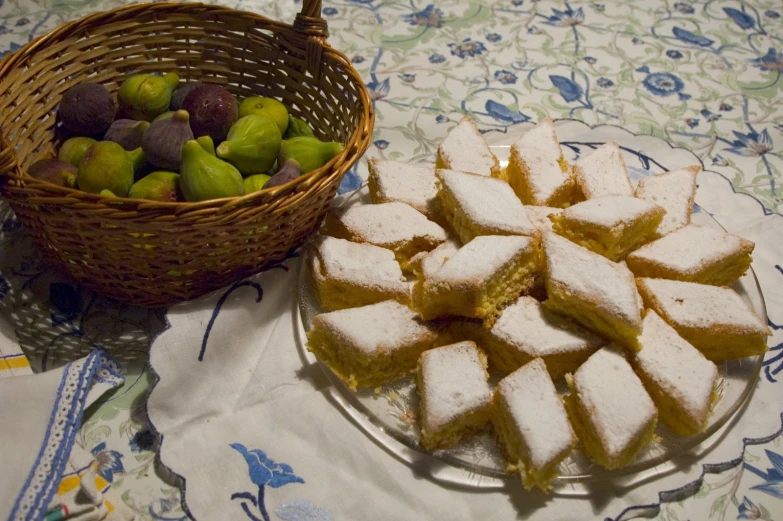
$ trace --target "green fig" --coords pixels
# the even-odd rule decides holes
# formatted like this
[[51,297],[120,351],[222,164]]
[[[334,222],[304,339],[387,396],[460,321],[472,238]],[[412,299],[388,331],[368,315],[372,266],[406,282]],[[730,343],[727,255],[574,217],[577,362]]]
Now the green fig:
[[74,137],[65,141],[60,148],[58,155],[59,160],[69,163],[75,167],[78,167],[80,161],[88,149],[97,142],[96,140],[88,137]]
[[76,184],[76,175],[77,171],[76,167],[69,163],[61,160],[49,159],[44,159],[34,163],[27,169],[27,173],[31,176],[64,187],[74,188]]
[[257,174],[246,177],[243,181],[244,187],[244,191],[245,195],[251,193],[259,191],[263,188],[265,184],[269,181],[271,177],[265,174]]
[[250,115],[257,115],[266,117],[272,120],[279,128],[281,135],[286,132],[289,124],[289,116],[288,111],[284,104],[273,98],[256,96],[245,99],[240,105],[238,116],[240,118]]
[[139,121],[128,119],[118,119],[113,122],[105,134],[103,140],[113,141],[121,145],[126,151],[130,151],[140,147],[142,138],[144,134],[151,124],[146,121]]
[[301,136],[282,141],[280,152],[279,163],[282,165],[287,159],[294,159],[299,163],[302,173],[306,173],[321,167],[329,161],[343,149],[343,145],[337,142],[322,142],[318,138],[305,136]]
[[303,120],[290,115],[287,129],[283,135],[283,139],[286,140],[296,137],[305,136],[313,136],[314,134],[309,125]]
[[126,197],[133,183],[134,175],[134,163],[129,154],[118,144],[111,141],[100,141],[89,148],[79,164],[77,175],[77,182],[79,189],[91,193],[99,193],[104,189],[109,190],[119,197]]
[[157,116],[168,110],[172,95],[179,82],[179,76],[175,73],[168,73],[162,76],[151,74],[138,74],[130,77],[123,82],[118,93],[118,98],[121,109],[125,115],[137,120],[151,121]]
[[165,119],[171,118],[174,115],[175,111],[171,110],[164,112],[159,115],[152,120],[152,123]]
[[100,191],[99,195],[103,197],[113,198],[117,198],[117,197],[112,191],[107,189],[104,189]]
[[216,149],[216,155],[232,164],[244,175],[248,175],[267,172],[273,167],[279,153],[282,137],[278,126],[269,118],[256,115],[249,115],[239,119],[231,128],[226,139]]
[[135,183],[131,188],[128,196],[132,198],[146,199],[163,202],[176,202],[179,198],[179,185],[180,175],[174,172],[162,171],[155,171]]
[[183,146],[180,176],[180,188],[186,201],[195,202],[228,197],[240,196],[244,194],[243,180],[239,171],[232,165],[206,152],[196,140],[190,140]]
[[214,143],[211,137],[207,135],[200,137],[196,140],[206,152],[207,152],[211,155],[215,156],[215,150]]
[[146,157],[143,149],[140,147],[133,150],[127,152],[133,166],[134,174],[138,171],[140,171],[146,163]]

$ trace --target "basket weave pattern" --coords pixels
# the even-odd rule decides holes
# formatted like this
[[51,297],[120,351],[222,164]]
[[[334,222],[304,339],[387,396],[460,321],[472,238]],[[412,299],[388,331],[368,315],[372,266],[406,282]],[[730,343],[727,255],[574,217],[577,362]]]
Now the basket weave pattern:
[[[47,259],[92,290],[133,304],[150,307],[191,299],[256,272],[281,259],[317,229],[345,173],[369,147],[374,117],[367,90],[347,58],[326,45],[326,24],[320,17],[320,0],[307,0],[292,27],[254,14],[216,6],[176,3],[137,4],[81,18],[37,39],[0,62],[0,190]],[[293,115],[309,122],[319,138],[343,142],[346,148],[322,168],[281,186],[242,197],[194,203],[165,203],[128,199],[109,199],[36,180],[23,172],[36,160],[55,156],[62,130],[54,115],[61,96],[68,88],[83,81],[100,82],[114,92],[129,75],[145,72],[176,72],[184,80],[206,80],[226,86],[239,99],[256,94],[281,99]]]

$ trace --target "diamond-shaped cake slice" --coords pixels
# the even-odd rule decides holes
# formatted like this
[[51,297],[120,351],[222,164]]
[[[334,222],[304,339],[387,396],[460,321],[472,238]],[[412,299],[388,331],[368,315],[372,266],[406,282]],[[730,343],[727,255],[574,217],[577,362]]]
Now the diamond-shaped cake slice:
[[414,290],[414,305],[424,318],[429,319],[444,316],[459,316],[484,319],[488,326],[492,323],[501,309],[514,300],[531,286],[539,266],[539,245],[537,239],[521,236],[480,236],[465,245],[438,270],[422,284],[419,291]]
[[556,380],[569,372],[573,372],[596,350],[606,344],[605,340],[565,318],[546,309],[536,300],[529,296],[522,296],[515,303],[504,309],[491,329],[485,330],[481,344],[487,351],[490,363],[494,367],[504,372],[512,372],[536,358],[543,360],[552,378]]
[[643,331],[639,338],[642,350],[634,354],[631,362],[653,400],[658,408],[661,421],[679,435],[690,436],[702,431],[706,425],[711,405],[715,397],[714,391],[718,374],[718,367],[684,339],[652,310],[648,310],[643,322]]
[[642,303],[634,282],[633,274],[622,264],[615,263],[572,242],[552,232],[545,232],[543,241],[546,263],[546,286],[548,298],[544,305],[555,312],[568,316],[585,327],[605,337],[616,341],[633,350],[638,349],[637,337],[642,329]]
[[381,303],[320,314],[313,319],[313,328],[308,334],[307,348],[338,377],[354,391],[358,387],[375,387],[404,376],[414,371],[419,357],[423,351],[444,343],[446,335],[435,326],[422,321],[415,312],[395,301],[386,301]]
[[368,185],[372,202],[376,204],[391,202],[401,202],[409,205],[423,214],[430,220],[443,224],[440,208],[440,202],[437,197],[437,183],[434,166],[422,164],[409,164],[396,161],[373,158],[368,163],[369,170]]
[[645,446],[652,440],[657,422],[657,410],[639,378],[621,352],[609,346],[595,353],[572,375],[567,375],[566,379],[571,392],[566,401],[572,424],[588,456],[596,462],[610,470],[628,465]]
[[562,213],[550,217],[555,232],[590,250],[600,254],[614,261],[620,260],[630,251],[655,237],[655,231],[665,212],[663,208],[646,201],[628,196],[609,195],[590,199],[565,209]]
[[423,352],[418,365],[417,378],[417,387],[420,398],[421,444],[426,449],[431,450],[452,446],[468,436],[482,429],[488,424],[490,419],[492,394],[488,382],[487,364],[486,357],[471,340],[458,343]]
[[450,170],[437,170],[436,174],[441,183],[438,196],[441,201],[444,214],[464,244],[470,242],[474,237],[482,235],[537,235],[537,230],[528,217],[524,207],[508,184],[501,180]]
[[603,145],[588,155],[581,158],[576,162],[574,170],[577,183],[586,199],[608,195],[618,195],[633,196],[634,192],[620,148],[614,141]]
[[558,142],[553,123],[550,118],[545,118],[532,129],[527,132],[511,147],[509,163],[505,176],[517,195],[524,204],[531,205],[561,207],[567,206],[571,201],[575,186],[571,167],[565,160]]
[[500,176],[501,169],[498,160],[491,151],[473,120],[466,116],[451,130],[438,147],[436,164],[436,168],[457,170],[483,176]]
[[663,236],[690,223],[696,188],[696,178],[701,166],[692,166],[642,178],[639,182],[636,189],[636,197],[649,201],[664,208],[666,212],[657,230],[657,236]]
[[544,206],[525,206],[525,210],[530,220],[539,232],[543,233],[545,231],[552,231],[552,222],[550,218],[551,215],[560,215],[563,211],[563,209]]
[[678,332],[678,334],[699,350],[710,360],[717,361],[737,359],[764,353],[768,350],[766,339],[771,333],[769,329],[738,294],[729,288],[663,279],[637,278],[637,284],[646,308],[652,309]]
[[319,236],[315,241],[310,260],[310,268],[319,302],[325,312],[377,303],[387,300],[396,300],[404,304],[410,304],[410,285],[406,281],[392,251],[384,248],[364,243],[355,243],[345,240],[327,236]]
[[563,404],[542,360],[534,359],[499,382],[494,393],[492,418],[496,433],[507,454],[509,472],[521,472],[524,486],[528,489],[536,487],[544,491],[549,490],[551,480],[557,476],[557,467],[571,452],[578,441],[570,424]]
[[403,269],[407,269],[407,265],[411,257],[422,251],[430,251],[448,238],[444,229],[407,204],[396,202],[353,206],[338,215],[332,213],[327,217],[324,229],[325,234],[355,242],[368,243],[392,250]]
[[629,254],[625,261],[630,269],[638,277],[662,278],[722,286],[729,286],[742,276],[749,268],[752,260],[751,254],[755,246],[752,241],[712,228],[691,224],[683,227]]

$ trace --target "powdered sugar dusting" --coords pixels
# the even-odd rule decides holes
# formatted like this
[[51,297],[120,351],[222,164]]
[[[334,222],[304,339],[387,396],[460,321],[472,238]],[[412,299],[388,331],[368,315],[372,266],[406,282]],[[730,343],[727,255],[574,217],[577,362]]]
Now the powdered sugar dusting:
[[545,118],[537,124],[520,138],[515,145],[521,148],[525,148],[535,150],[539,150],[543,155],[556,161],[563,155],[557,138],[553,122],[550,118]]
[[488,407],[491,401],[491,392],[487,379],[486,365],[482,361],[475,343],[468,341],[458,343],[429,350],[422,353],[421,365],[423,392],[426,414],[424,421],[428,431],[436,431],[463,415],[479,408]]
[[689,223],[692,210],[696,186],[696,176],[701,169],[698,165],[675,170],[641,179],[636,189],[636,197],[652,202],[666,209],[666,213],[657,230],[659,235],[665,235]]
[[611,457],[615,457],[623,452],[658,414],[652,400],[644,388],[642,383],[622,354],[617,350],[607,347],[596,352],[578,369],[574,376],[574,385],[580,399],[589,413],[589,417],[603,443],[605,450]]
[[437,336],[433,328],[419,319],[418,315],[407,307],[395,301],[386,301],[377,304],[320,314],[313,319],[313,327],[323,327],[329,330],[339,339],[354,349],[373,355],[382,352],[391,352],[428,339],[434,342]]
[[523,205],[509,185],[502,180],[474,175],[468,173],[449,170],[438,170],[436,174],[441,181],[444,189],[449,191],[456,200],[457,204],[469,220],[483,227],[509,233],[524,235],[532,235],[536,233],[536,229],[528,217]]
[[607,312],[617,315],[630,324],[641,328],[641,299],[636,288],[633,275],[624,264],[615,263],[598,254],[592,252],[552,232],[544,232],[544,245],[547,267],[547,277],[557,284],[565,286],[570,294],[588,300]]
[[339,219],[344,226],[353,234],[357,235],[365,242],[384,247],[392,248],[406,242],[411,241],[418,237],[423,237],[435,242],[445,241],[447,237],[445,231],[438,225],[430,221],[422,214],[406,204],[398,202],[370,205],[356,205],[348,209]]
[[530,220],[537,229],[542,232],[547,230],[552,231],[552,223],[548,216],[561,214],[563,210],[559,208],[555,208],[543,206],[525,206],[525,210]]
[[452,239],[449,239],[430,252],[422,252],[413,257],[408,266],[415,272],[421,273],[424,278],[429,278],[442,267],[445,262],[456,254],[460,247],[459,243]]
[[369,164],[370,170],[370,177],[378,187],[381,202],[399,201],[408,204],[417,210],[429,216],[435,215],[437,211],[437,189],[434,165],[414,164],[408,164],[391,160],[372,159]]
[[574,442],[575,437],[562,402],[548,373],[544,362],[540,359],[535,359],[501,380],[496,389],[506,402],[517,429],[529,450],[532,467],[539,469],[547,465],[570,448]]
[[635,356],[640,370],[649,378],[655,381],[683,407],[692,416],[702,419],[706,416],[711,399],[713,387],[719,371],[715,364],[705,358],[703,354],[684,339],[670,326],[653,311],[649,310],[643,321],[643,331],[639,338],[641,349]]
[[620,149],[617,143],[611,142],[601,146],[590,154],[577,161],[576,177],[584,195],[588,199],[605,195],[620,195],[633,196],[634,192],[628,175],[626,166]]
[[435,281],[456,282],[471,281],[483,281],[494,275],[521,253],[532,252],[535,243],[533,239],[523,236],[478,236],[457,251],[429,280]]
[[565,209],[562,215],[567,219],[590,224],[608,229],[624,224],[630,224],[656,211],[658,207],[651,203],[631,196],[615,195],[606,195],[587,200]]
[[525,162],[530,170],[528,179],[529,187],[535,199],[543,201],[548,199],[559,189],[571,181],[570,172],[563,172],[558,161],[562,156],[562,152],[558,142],[553,123],[550,118],[545,118],[532,129],[527,132],[512,146],[516,152]]
[[492,168],[496,166],[496,160],[471,118],[465,117],[449,133],[440,144],[438,151],[448,168],[490,177]]
[[316,255],[321,264],[322,272],[325,277],[370,288],[396,292],[405,291],[406,287],[405,279],[392,251],[381,247],[363,243],[355,243],[345,240],[321,235],[316,241]]

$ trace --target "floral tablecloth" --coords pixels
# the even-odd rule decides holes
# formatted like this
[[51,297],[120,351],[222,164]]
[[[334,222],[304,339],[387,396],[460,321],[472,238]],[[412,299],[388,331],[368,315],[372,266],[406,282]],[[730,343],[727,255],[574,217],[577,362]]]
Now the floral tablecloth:
[[[372,147],[367,155],[414,161],[432,160],[437,143],[464,112],[473,115],[490,142],[501,142],[509,127],[546,116],[619,126],[635,134],[652,135],[693,151],[707,167],[729,180],[737,197],[752,197],[766,214],[780,214],[782,200],[779,183],[783,180],[783,7],[779,0],[681,2],[624,0],[597,2],[566,2],[559,0],[442,1],[324,0],[323,13],[330,25],[330,43],[349,56],[366,81],[378,112]],[[92,294],[52,273],[41,261],[16,219],[4,205],[0,231],[0,304],[35,370],[47,370],[79,357],[96,347],[108,350],[123,363],[127,383],[88,413],[76,443],[95,454],[101,474],[143,520],[185,518],[176,481],[155,463],[155,437],[145,423],[145,398],[152,379],[146,365],[150,344],[166,325],[166,311],[131,308]],[[769,442],[747,446],[743,463],[717,473],[708,473],[694,494],[663,504],[658,519],[779,519],[783,514],[783,450],[774,432],[764,432]],[[125,3],[117,0],[0,0],[0,53],[13,52],[29,40],[79,16]],[[223,4],[290,21],[302,4],[293,0],[221,0]],[[765,363],[765,377],[775,383],[782,368],[782,345],[773,345]],[[345,177],[343,192],[359,187],[366,170],[363,163]],[[781,300],[780,280],[777,287],[764,287],[765,297]]]

